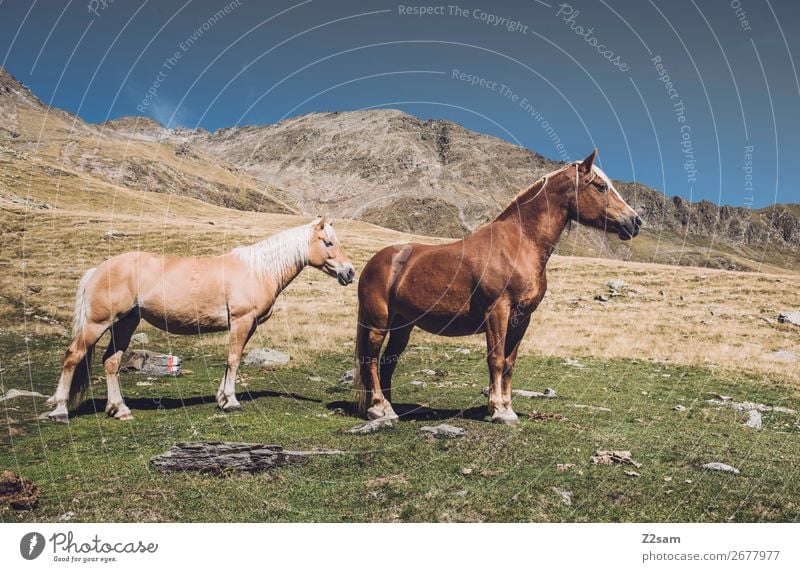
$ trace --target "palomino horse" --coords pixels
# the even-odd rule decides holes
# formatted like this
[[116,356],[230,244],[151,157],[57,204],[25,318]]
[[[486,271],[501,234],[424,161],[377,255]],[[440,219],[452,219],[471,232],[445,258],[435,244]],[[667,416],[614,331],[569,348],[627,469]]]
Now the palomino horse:
[[[546,292],[546,265],[566,224],[571,220],[618,234],[624,241],[638,235],[642,221],[615,189],[611,181],[595,164],[596,148],[590,156],[550,173],[519,194],[495,220],[457,242],[444,245],[407,244],[391,246],[380,251],[366,264],[358,281],[359,312],[356,342],[357,412],[372,419],[381,417],[398,418],[389,401],[392,374],[415,326],[439,335],[462,336],[485,332],[490,382],[488,408],[494,422],[512,424],[518,420],[511,406],[511,378],[519,346],[531,317]],[[381,346],[388,333],[389,341],[379,362]]]
[[166,331],[179,334],[197,334],[229,330],[229,348],[226,371],[217,394],[218,407],[225,411],[241,409],[234,390],[237,370],[244,347],[258,325],[270,317],[277,296],[308,265],[320,269],[344,285],[353,282],[355,270],[340,245],[332,226],[324,218],[278,233],[256,244],[239,247],[226,254],[211,258],[189,258],[165,257],[143,252],[128,252],[112,258],[85,273],[78,286],[73,326],[73,338],[65,356],[57,390],[47,403],[56,407],[48,416],[55,421],[67,421],[68,409],[75,409],[83,400],[88,386],[93,348],[105,332],[111,328],[111,341],[103,358],[108,388],[107,413],[118,419],[131,419],[132,415],[121,394],[118,373],[123,355],[141,319]]

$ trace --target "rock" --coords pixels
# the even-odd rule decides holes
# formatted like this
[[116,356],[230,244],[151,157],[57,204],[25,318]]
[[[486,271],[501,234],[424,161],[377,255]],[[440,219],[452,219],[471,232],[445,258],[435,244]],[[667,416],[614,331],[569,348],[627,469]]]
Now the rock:
[[309,456],[316,455],[343,454],[342,451],[325,450],[321,451],[288,451],[277,445],[270,445],[232,442],[178,442],[166,452],[150,458],[150,464],[156,469],[163,472],[172,471],[196,471],[207,473],[221,474],[230,471],[250,474],[285,465],[303,463]]
[[676,411],[680,412],[684,412],[686,411],[686,407],[682,405],[678,404],[680,405],[676,405],[673,409]]
[[779,350],[764,355],[769,359],[776,361],[787,362],[797,362],[799,358],[796,354],[786,350]]
[[253,348],[248,352],[243,361],[245,365],[264,367],[283,365],[289,363],[290,359],[289,355],[280,351],[268,348]]
[[556,392],[552,388],[548,388],[543,392],[524,390],[520,389],[516,390],[511,390],[513,394],[528,398],[556,398],[557,396]]
[[181,365],[182,359],[178,356],[170,354],[163,354],[142,350],[133,350],[127,355],[127,359],[122,367],[122,371],[139,373],[151,376],[173,376],[181,374]]
[[459,437],[465,435],[465,429],[447,424],[440,424],[436,426],[424,426],[419,430],[423,433],[431,435],[435,437]]
[[595,454],[591,458],[592,463],[597,464],[625,464],[632,465],[636,468],[640,468],[642,465],[632,459],[631,452],[625,450],[611,451],[597,450]]
[[753,409],[748,411],[748,419],[744,426],[757,430],[761,430],[762,426],[762,415],[757,409]]
[[572,493],[565,489],[558,487],[552,487],[552,489],[556,494],[560,496],[565,505],[572,506]]
[[139,344],[145,344],[149,343],[149,339],[146,332],[138,332],[131,337],[131,342]]
[[59,516],[59,521],[62,522],[69,522],[75,516],[75,512],[71,511],[68,511]]
[[739,470],[732,466],[724,463],[718,462],[711,462],[703,465],[702,464],[702,468],[708,470],[726,472],[734,474],[740,474]]
[[148,387],[153,385],[153,383],[151,382],[145,381],[141,381],[136,383],[136,386],[141,387]]
[[612,410],[609,408],[600,406],[580,404],[573,404],[573,407],[578,408],[584,408],[593,411],[611,412]]
[[631,477],[639,477],[641,476],[638,472],[631,470],[627,471],[625,471],[625,475]]
[[375,432],[385,427],[393,427],[393,419],[386,417],[380,417],[362,424],[357,425],[346,431],[347,433],[356,434],[366,434]]
[[570,469],[575,467],[575,464],[569,463],[557,463],[556,468],[557,472],[565,472],[569,470]]
[[565,357],[563,364],[572,367],[581,368],[585,368],[586,366],[573,358],[567,357],[566,359]]
[[30,293],[35,294],[37,294],[41,292],[43,288],[42,285],[38,284],[29,284],[27,285],[27,289]]
[[789,312],[783,312],[779,314],[778,319],[778,323],[787,323],[795,325],[800,327],[800,311],[791,311]]
[[471,352],[471,350],[466,348],[458,348],[453,351],[456,353],[464,355],[469,355]]
[[488,397],[490,393],[490,387],[486,387],[481,390],[482,395],[483,395]]
[[314,382],[319,382],[323,381],[323,378],[319,376],[308,376],[308,380]]
[[717,396],[722,398],[720,399],[710,399],[706,402],[722,407],[729,407],[738,411],[750,411],[754,410],[760,412],[766,412],[771,411],[788,414],[796,414],[795,410],[790,408],[779,406],[772,406],[764,404],[746,401],[744,402],[738,402],[727,396]]
[[426,387],[426,383],[422,381],[418,380],[414,380],[409,383],[409,384],[413,386],[422,387]]
[[350,384],[354,383],[355,379],[355,369],[350,369],[342,374],[338,381],[341,384]]
[[120,239],[128,236],[124,233],[120,232],[113,229],[109,229],[103,236],[103,240],[109,240]]
[[7,470],[0,473],[0,503],[9,504],[12,509],[19,510],[32,510],[38,507],[39,500],[41,493],[39,489],[32,481],[13,472]]
[[606,285],[611,292],[616,292],[625,290],[629,289],[629,285],[625,281],[621,279],[609,280],[611,281],[606,282]]
[[19,397],[46,397],[38,392],[34,391],[15,389],[17,388],[11,388],[2,395],[0,395],[0,402],[6,401],[12,399]]
[[421,373],[428,376],[435,376],[437,375],[437,371],[436,370],[428,369],[424,369],[419,372]]
[[611,298],[607,295],[603,294],[599,294],[594,297],[594,300],[601,302],[608,302]]

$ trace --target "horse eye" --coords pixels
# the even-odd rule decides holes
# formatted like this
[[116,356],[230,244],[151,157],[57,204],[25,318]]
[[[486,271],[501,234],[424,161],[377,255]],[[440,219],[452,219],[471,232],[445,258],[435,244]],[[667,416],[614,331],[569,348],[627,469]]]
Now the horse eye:
[[606,184],[604,183],[599,183],[597,186],[597,187],[600,192],[604,192],[607,191],[608,188]]
[[333,243],[334,242],[323,239],[324,246],[329,248],[333,246]]

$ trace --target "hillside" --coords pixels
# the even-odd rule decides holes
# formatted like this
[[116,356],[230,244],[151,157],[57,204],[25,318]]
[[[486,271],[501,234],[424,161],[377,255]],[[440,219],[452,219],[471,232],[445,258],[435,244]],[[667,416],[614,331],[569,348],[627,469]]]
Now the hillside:
[[[57,187],[79,184],[194,198],[213,205],[246,211],[305,214],[327,213],[337,217],[358,219],[396,230],[429,236],[458,237],[491,219],[522,188],[560,164],[505,141],[473,132],[449,121],[420,119],[397,110],[317,113],[290,118],[273,125],[233,127],[210,133],[202,129],[167,129],[149,117],[125,117],[94,125],[66,112],[49,108],[4,70],[0,71],[0,198],[18,202],[37,192],[29,183],[38,175]],[[617,182],[622,193],[647,222],[644,234],[629,244],[577,226],[563,236],[558,252],[565,254],[743,270],[800,269],[800,206],[782,205],[756,211],[668,197],[639,183]]]

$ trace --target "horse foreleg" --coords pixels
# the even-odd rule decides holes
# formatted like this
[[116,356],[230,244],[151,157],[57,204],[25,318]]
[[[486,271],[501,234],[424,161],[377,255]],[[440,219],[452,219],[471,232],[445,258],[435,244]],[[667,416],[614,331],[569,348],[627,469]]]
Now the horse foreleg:
[[235,383],[238,368],[245,345],[255,330],[257,323],[255,316],[249,314],[230,320],[229,347],[226,370],[217,393],[217,403],[219,408],[226,412],[241,410],[241,405],[235,395]]
[[511,407],[510,398],[507,402],[503,396],[503,379],[506,366],[506,336],[508,331],[510,310],[508,306],[502,303],[497,303],[490,309],[486,319],[487,361],[490,379],[488,407],[492,422],[506,424],[516,424],[518,419]]
[[107,384],[107,402],[105,410],[108,415],[120,420],[132,420],[133,416],[123,399],[119,379],[119,370],[121,366],[122,358],[140,321],[139,310],[135,310],[114,324],[111,329],[111,340],[103,358],[103,362]]
[[511,319],[509,325],[506,335],[505,346],[505,360],[502,378],[501,390],[503,406],[511,411],[511,401],[512,375],[517,357],[518,349],[529,324],[530,316],[517,320]]

